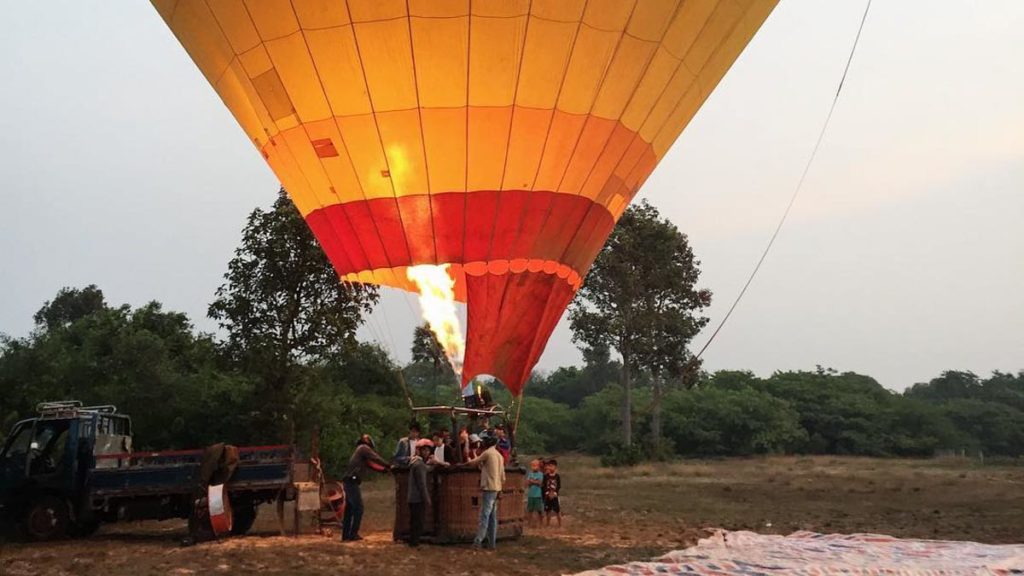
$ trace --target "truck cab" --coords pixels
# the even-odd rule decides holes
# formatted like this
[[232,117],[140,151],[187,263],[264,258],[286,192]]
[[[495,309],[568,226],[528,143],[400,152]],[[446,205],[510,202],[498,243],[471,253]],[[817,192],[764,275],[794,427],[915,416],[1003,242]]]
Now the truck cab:
[[65,533],[88,534],[95,530],[97,523],[88,511],[74,506],[81,498],[89,472],[97,466],[97,455],[115,452],[129,452],[131,448],[131,421],[128,416],[117,414],[114,406],[84,406],[77,401],[43,403],[37,406],[38,416],[18,422],[12,430],[0,452],[0,515],[14,522],[25,536],[35,539],[48,539]]

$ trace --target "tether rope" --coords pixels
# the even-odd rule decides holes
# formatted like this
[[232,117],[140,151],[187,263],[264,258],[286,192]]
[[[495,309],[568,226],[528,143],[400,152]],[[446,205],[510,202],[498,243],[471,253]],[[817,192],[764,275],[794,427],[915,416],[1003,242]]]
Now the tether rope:
[[709,338],[693,359],[695,361],[700,359],[702,355],[715,339],[747,291],[766,258],[778,236],[803,186],[810,169],[817,155],[831,120],[843,88],[866,21],[872,0],[868,0],[839,83],[832,102],[813,149],[805,165],[797,184],[781,217],[759,259],[736,298]]

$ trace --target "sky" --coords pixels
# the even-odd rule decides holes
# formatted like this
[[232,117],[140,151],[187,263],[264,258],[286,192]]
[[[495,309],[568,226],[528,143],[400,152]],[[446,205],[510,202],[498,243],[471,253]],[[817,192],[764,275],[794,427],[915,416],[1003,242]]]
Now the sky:
[[[1024,3],[1017,0],[874,0],[841,97],[816,159],[787,222],[754,283],[704,357],[706,369],[749,369],[764,377],[776,370],[814,369],[816,365],[871,375],[896,391],[954,368],[982,373],[1024,370],[1024,165]],[[236,246],[248,212],[273,201],[278,181],[150,5],[136,0],[53,0],[46,2],[5,2],[0,38],[0,333],[24,337],[32,328],[31,315],[62,286],[100,285],[110,302],[138,305],[154,299],[189,315],[201,331],[217,329],[204,315]],[[794,189],[828,111],[864,9],[864,0],[783,0],[640,192],[686,233],[702,265],[701,285],[714,291],[710,325],[719,322],[755,264]],[[389,290],[360,335],[380,342],[399,361],[407,359],[415,317],[412,297]],[[537,366],[545,370],[582,361],[564,317]],[[693,343],[702,346],[710,329]]]

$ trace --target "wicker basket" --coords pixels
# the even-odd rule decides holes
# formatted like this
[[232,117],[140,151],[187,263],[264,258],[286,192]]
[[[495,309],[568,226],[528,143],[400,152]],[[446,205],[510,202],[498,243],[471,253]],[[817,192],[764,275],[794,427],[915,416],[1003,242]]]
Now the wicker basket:
[[[426,511],[422,541],[436,543],[464,543],[473,541],[478,525],[481,494],[479,487],[480,471],[472,468],[438,468],[430,476],[434,508]],[[522,535],[525,516],[525,469],[511,466],[506,468],[506,480],[499,500],[498,513],[498,539],[515,539]],[[394,469],[396,506],[393,536],[396,541],[407,539],[409,528],[409,510],[407,502],[408,469]]]

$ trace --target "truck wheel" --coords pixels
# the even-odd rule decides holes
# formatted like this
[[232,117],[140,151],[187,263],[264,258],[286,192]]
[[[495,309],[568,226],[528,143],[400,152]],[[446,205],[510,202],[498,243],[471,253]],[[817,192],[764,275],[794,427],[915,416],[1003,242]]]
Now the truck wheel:
[[22,531],[27,538],[34,541],[46,541],[58,539],[65,535],[69,524],[69,513],[67,505],[63,500],[51,495],[42,495],[36,497],[31,503],[26,511],[22,521]]
[[250,530],[254,523],[258,513],[258,509],[256,505],[252,503],[240,503],[232,507],[232,522],[231,535],[244,535]]

